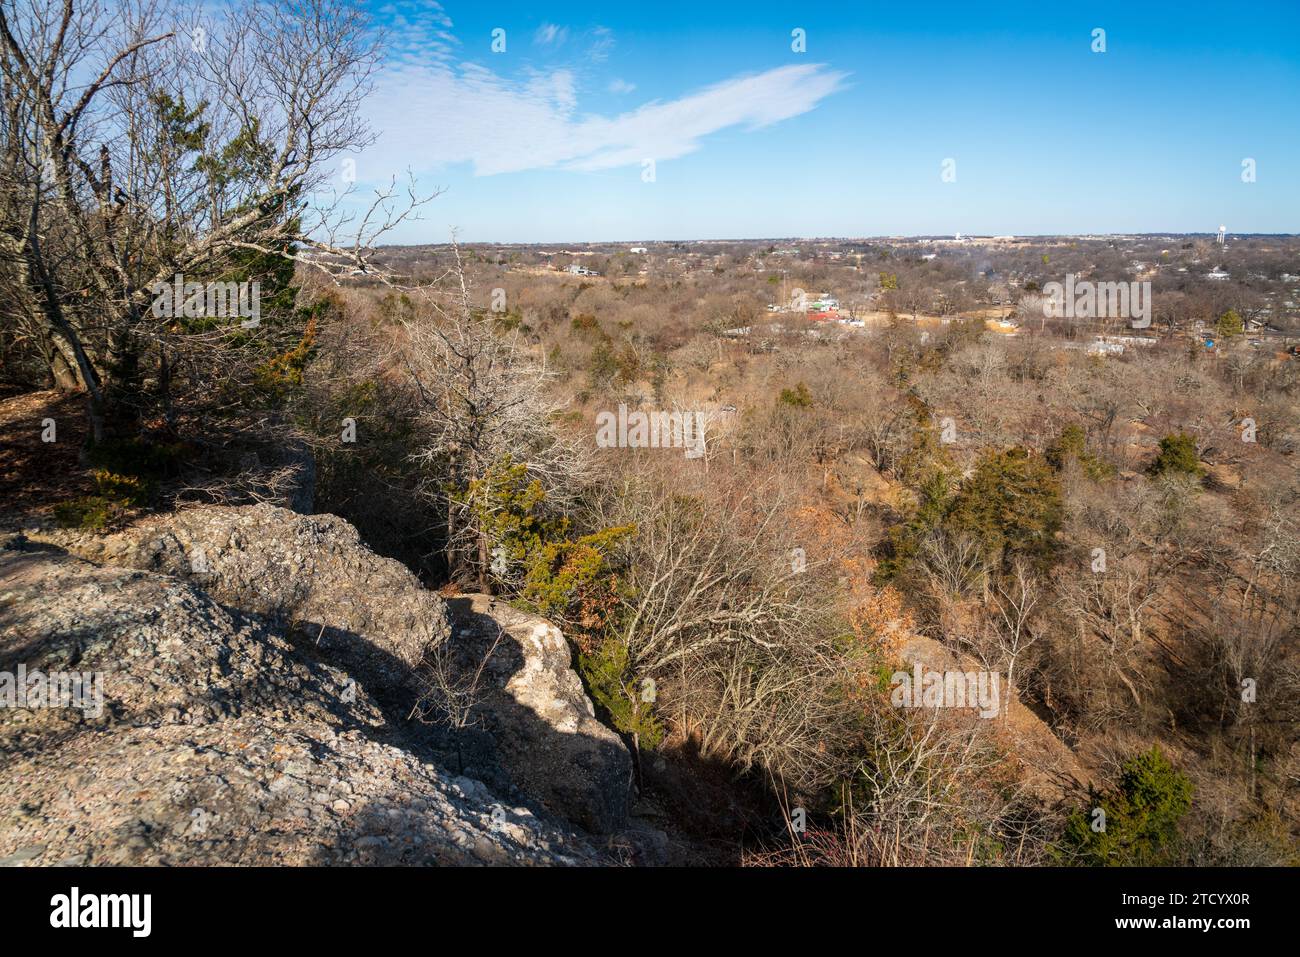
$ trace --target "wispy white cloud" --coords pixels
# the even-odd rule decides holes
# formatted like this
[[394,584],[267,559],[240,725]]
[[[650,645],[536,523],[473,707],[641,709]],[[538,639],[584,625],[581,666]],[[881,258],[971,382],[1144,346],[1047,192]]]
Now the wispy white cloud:
[[590,43],[586,54],[593,62],[604,62],[608,57],[615,44],[613,32],[608,27],[598,26],[589,31]]
[[569,28],[548,23],[544,23],[534,34],[534,43],[545,46],[562,44],[567,38]]
[[453,22],[436,0],[417,2],[413,0],[395,0],[377,9],[378,16],[386,26],[385,47],[390,57],[395,60],[407,59],[424,62],[430,59],[449,63],[454,57],[461,42],[452,34]]
[[369,117],[380,135],[377,145],[367,152],[365,168],[372,179],[409,168],[418,172],[458,163],[470,163],[477,176],[546,168],[593,171],[640,164],[643,159],[671,160],[699,150],[705,137],[728,128],[758,129],[806,113],[843,86],[847,75],[820,64],[799,64],[731,78],[673,100],[648,102],[633,110],[610,116],[579,114],[577,84],[571,70],[534,71],[517,78],[506,78],[481,65],[420,62],[407,58],[393,64],[380,81]]
[[575,109],[577,104],[576,83],[573,73],[566,69],[559,69],[548,72],[543,72],[530,69],[526,71],[527,78],[521,92],[523,96],[534,101],[549,104],[560,111],[569,112]]
[[620,78],[616,78],[609,83],[608,88],[609,92],[616,94],[625,94],[633,92],[636,88],[636,85]]

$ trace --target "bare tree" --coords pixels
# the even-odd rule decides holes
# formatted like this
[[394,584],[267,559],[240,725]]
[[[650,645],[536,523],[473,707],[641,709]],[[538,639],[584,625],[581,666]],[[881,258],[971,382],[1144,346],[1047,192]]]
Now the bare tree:
[[1156,554],[1149,556],[1111,556],[1105,572],[1067,576],[1058,583],[1058,602],[1067,619],[1075,623],[1081,640],[1097,642],[1092,647],[1101,652],[1093,658],[1102,664],[1104,672],[1120,682],[1127,690],[1136,706],[1142,705],[1142,695],[1139,689],[1143,681],[1137,660],[1143,651],[1144,625],[1163,584],[1172,570],[1169,556]]
[[34,303],[56,377],[73,376],[87,395],[93,438],[100,441],[121,397],[138,391],[149,362],[162,385],[170,381],[171,347],[223,343],[231,333],[229,326],[195,332],[151,312],[157,288],[181,274],[187,281],[212,279],[259,256],[295,260],[335,276],[369,269],[373,242],[421,204],[412,194],[403,210],[394,205],[395,190],[381,190],[360,213],[347,213],[337,199],[312,209],[336,159],[369,141],[358,111],[377,60],[380,40],[356,6],[317,0],[287,4],[240,0],[212,19],[166,0],[65,0],[55,6],[29,1],[0,7],[0,73],[4,78],[0,189],[0,273],[17,303]]
[[[1016,694],[1015,679],[1017,664],[1023,654],[1038,641],[1039,636],[1034,626],[1033,617],[1041,598],[1041,585],[1029,567],[1023,560],[1017,560],[1008,576],[996,585],[996,596],[993,604],[996,614],[994,629],[997,644],[1006,673],[1008,697]],[[1003,712],[1004,719],[1009,710]]]
[[547,385],[551,376],[544,362],[534,357],[519,332],[498,329],[493,313],[475,306],[457,245],[455,256],[450,295],[435,295],[428,289],[415,314],[402,320],[406,339],[401,362],[419,395],[419,414],[422,436],[416,459],[426,471],[425,492],[445,509],[452,574],[468,570],[476,576],[480,590],[488,591],[493,546],[482,521],[483,510],[494,507],[483,495],[471,493],[492,469],[506,462],[524,466],[529,477],[542,483],[553,508],[564,507],[586,472],[588,455],[575,434],[557,427],[556,418],[566,404],[549,396]]

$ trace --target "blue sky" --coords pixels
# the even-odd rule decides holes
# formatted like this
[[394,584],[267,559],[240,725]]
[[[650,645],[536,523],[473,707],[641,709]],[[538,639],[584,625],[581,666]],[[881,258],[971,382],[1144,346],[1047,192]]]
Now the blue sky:
[[[1223,222],[1231,232],[1298,232],[1300,224],[1300,3],[924,3],[444,2],[366,0],[377,21],[389,30],[386,59],[365,112],[379,140],[356,158],[361,191],[411,169],[423,190],[446,189],[417,221],[388,238],[398,242],[444,242],[453,226],[469,242],[537,242],[967,233],[1210,232]],[[1255,183],[1241,181],[1244,159],[1254,160]],[[806,52],[792,50],[794,29],[805,30]],[[1093,52],[1095,28],[1105,29],[1105,53]],[[494,29],[504,30],[505,52],[492,52]],[[943,181],[944,160],[954,160],[955,181]],[[645,160],[654,160],[654,181],[646,182]]]

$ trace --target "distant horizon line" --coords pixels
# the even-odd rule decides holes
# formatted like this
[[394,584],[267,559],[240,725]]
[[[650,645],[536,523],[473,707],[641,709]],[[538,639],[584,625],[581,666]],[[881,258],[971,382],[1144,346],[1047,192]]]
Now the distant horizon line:
[[[517,246],[521,247],[617,245],[656,245],[702,243],[743,243],[874,242],[885,240],[926,241],[968,239],[1024,239],[1151,238],[1162,237],[1177,238],[1196,237],[1217,238],[1218,231],[1198,232],[1152,231],[1154,232],[1010,233],[883,234],[866,236],[801,236],[709,237],[662,239],[607,239],[531,241],[472,240],[456,243],[461,246]],[[1300,233],[1252,232],[1227,231],[1224,236],[1235,238],[1296,238]],[[450,247],[451,242],[426,242],[384,243],[373,248]]]

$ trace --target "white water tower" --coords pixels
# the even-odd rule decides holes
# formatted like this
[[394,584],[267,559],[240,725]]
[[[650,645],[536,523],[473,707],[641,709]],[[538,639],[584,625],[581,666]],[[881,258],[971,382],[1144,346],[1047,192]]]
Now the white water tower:
[[1217,243],[1221,245],[1225,244],[1226,226],[1222,225],[1219,228],[1217,236]]

